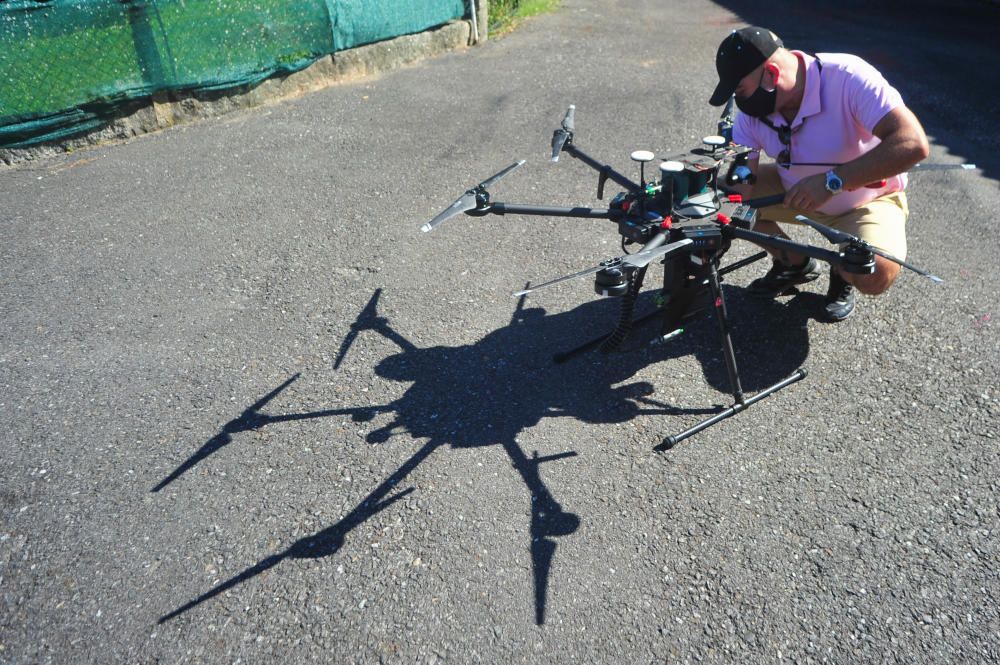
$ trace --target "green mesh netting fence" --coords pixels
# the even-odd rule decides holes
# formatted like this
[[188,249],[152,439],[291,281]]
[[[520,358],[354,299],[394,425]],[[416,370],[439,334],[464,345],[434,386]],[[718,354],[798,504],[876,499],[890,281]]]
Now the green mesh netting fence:
[[210,91],[252,85],[272,75],[300,70],[322,55],[436,26],[466,15],[464,0],[0,0],[0,147],[23,147],[67,137],[99,126],[124,107],[145,102],[155,91]]

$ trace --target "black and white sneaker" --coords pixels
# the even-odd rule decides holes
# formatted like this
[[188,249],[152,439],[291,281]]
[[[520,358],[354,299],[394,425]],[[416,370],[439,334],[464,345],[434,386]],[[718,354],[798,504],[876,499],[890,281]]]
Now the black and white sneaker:
[[853,286],[845,281],[838,270],[831,267],[829,288],[826,297],[825,314],[828,321],[837,322],[844,320],[854,311],[856,300]]
[[748,290],[752,295],[763,298],[774,298],[786,292],[796,285],[813,281],[819,277],[816,260],[810,257],[802,266],[790,266],[774,261],[770,270],[762,277],[755,280],[749,285]]

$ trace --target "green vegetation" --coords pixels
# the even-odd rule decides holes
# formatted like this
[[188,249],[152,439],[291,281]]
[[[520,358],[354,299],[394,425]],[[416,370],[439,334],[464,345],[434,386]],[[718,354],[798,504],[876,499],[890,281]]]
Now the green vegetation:
[[126,101],[144,98],[157,91],[218,90],[253,85],[274,73],[300,70],[321,55],[421,30],[463,15],[466,10],[462,0],[292,0],[0,0],[0,145],[13,145],[12,135],[42,135],[43,127],[77,125]]
[[515,28],[520,21],[526,18],[554,10],[559,4],[559,0],[492,0],[489,5],[490,33],[494,35],[500,35],[508,32]]
[[6,11],[0,18],[0,119],[58,113],[82,104],[140,97],[157,89],[212,88],[234,86],[258,80],[272,71],[299,69],[318,55],[335,50],[328,19],[320,4],[282,0],[206,0],[195,2],[171,0],[123,5],[115,0],[89,0],[71,3],[53,3],[28,11]]

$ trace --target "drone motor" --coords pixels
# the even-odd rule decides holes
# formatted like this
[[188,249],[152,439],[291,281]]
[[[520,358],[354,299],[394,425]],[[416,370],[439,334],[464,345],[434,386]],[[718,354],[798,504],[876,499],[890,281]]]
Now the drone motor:
[[594,289],[597,294],[606,297],[618,297],[623,296],[629,291],[629,282],[627,272],[621,268],[623,262],[619,261],[611,262],[595,274],[595,280]]
[[852,244],[847,246],[843,253],[843,262],[841,266],[844,271],[853,274],[871,274],[875,272],[875,254],[865,248]]

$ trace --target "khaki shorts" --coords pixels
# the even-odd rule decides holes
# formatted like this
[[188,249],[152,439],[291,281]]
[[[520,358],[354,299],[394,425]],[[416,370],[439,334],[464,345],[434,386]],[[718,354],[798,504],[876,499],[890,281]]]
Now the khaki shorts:
[[[780,223],[802,224],[795,219],[796,215],[803,214],[820,223],[856,236],[876,247],[905,260],[907,248],[905,233],[905,224],[908,214],[907,200],[904,192],[896,192],[876,198],[860,208],[837,215],[829,215],[815,211],[809,212],[785,207],[779,204],[761,208],[759,212],[759,218]],[[768,196],[784,192],[775,163],[760,164],[757,175],[757,181],[753,188],[753,198]]]

